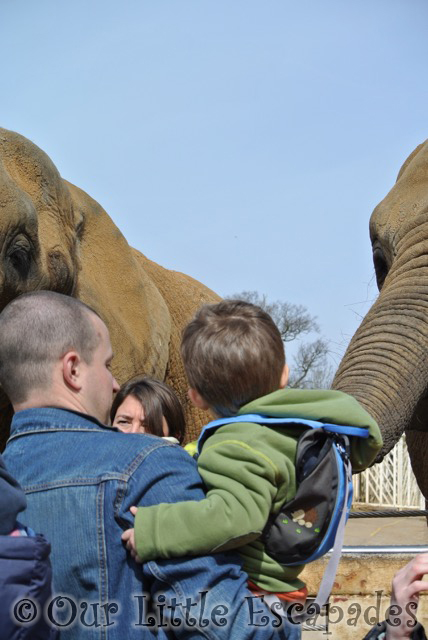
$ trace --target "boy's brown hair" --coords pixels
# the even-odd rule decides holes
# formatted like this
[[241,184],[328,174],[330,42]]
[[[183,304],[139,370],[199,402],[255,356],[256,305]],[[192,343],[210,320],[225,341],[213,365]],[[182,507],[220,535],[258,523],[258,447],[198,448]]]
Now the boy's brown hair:
[[240,300],[226,300],[216,304],[203,306],[184,330],[182,339],[181,350],[184,365],[190,386],[199,393],[215,414],[224,417],[235,415],[241,407],[249,402],[278,389],[285,363],[284,345],[279,331],[269,314],[257,306]]

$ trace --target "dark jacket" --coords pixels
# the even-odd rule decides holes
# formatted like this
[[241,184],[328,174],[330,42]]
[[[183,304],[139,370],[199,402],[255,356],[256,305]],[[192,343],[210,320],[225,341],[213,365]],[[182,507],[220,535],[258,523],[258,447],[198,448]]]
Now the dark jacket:
[[8,535],[15,527],[18,513],[22,511],[26,508],[26,498],[24,492],[21,488],[18,483],[8,472],[0,454],[0,535]]
[[[0,640],[53,640],[58,637],[56,631],[47,624],[42,614],[44,606],[51,596],[51,567],[49,559],[50,545],[43,536],[38,534],[34,536],[0,536],[0,616],[1,620],[0,629]],[[25,624],[19,624],[20,620]]]
[[49,557],[50,545],[42,535],[35,535],[31,530],[27,530],[28,535],[10,536],[11,531],[17,527],[17,514],[26,508],[25,494],[17,482],[8,472],[0,455],[0,640],[52,640],[57,637],[57,632],[48,626],[42,614],[44,606],[51,596],[51,581],[52,575]]
[[[362,640],[382,640],[385,638],[385,634],[388,628],[386,621],[384,621],[373,628]],[[424,629],[420,623],[416,623],[411,636],[410,635],[411,640],[427,640]]]

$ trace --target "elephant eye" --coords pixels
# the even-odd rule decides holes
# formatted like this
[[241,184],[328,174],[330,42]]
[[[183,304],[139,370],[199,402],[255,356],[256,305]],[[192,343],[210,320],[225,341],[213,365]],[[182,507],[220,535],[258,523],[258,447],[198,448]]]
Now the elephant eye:
[[13,267],[23,279],[27,276],[31,265],[31,248],[29,240],[24,236],[18,236],[10,246],[7,252],[7,257]]
[[375,270],[378,289],[381,290],[386,277],[388,273],[388,266],[383,252],[381,247],[375,242],[373,246],[373,261]]

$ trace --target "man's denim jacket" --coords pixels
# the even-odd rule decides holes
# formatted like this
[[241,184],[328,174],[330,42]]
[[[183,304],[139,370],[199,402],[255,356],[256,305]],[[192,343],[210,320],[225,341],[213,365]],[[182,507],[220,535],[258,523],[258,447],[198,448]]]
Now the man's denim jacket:
[[[266,624],[266,612],[260,600],[252,597],[245,587],[246,579],[234,554],[217,554],[212,556],[154,561],[138,566],[127,553],[121,541],[121,532],[134,524],[129,507],[184,500],[198,500],[204,497],[200,478],[193,459],[179,447],[153,436],[121,433],[106,427],[86,415],[54,408],[20,410],[13,418],[10,437],[4,457],[9,470],[17,479],[27,494],[28,507],[21,519],[46,536],[51,541],[54,582],[54,596],[51,606],[42,614],[61,625],[61,639],[129,640],[135,638],[190,638],[231,639],[296,637],[279,624],[279,616],[271,615]],[[55,599],[61,593],[65,598]]]

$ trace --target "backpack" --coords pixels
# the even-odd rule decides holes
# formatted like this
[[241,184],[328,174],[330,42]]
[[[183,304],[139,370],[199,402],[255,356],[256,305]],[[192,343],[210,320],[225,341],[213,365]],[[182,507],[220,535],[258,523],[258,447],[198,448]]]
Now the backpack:
[[327,565],[315,600],[305,612],[293,617],[294,621],[302,622],[312,616],[327,602],[334,582],[343,544],[345,524],[348,518],[353,496],[352,469],[350,458],[350,437],[369,438],[368,428],[336,425],[298,418],[276,418],[255,414],[246,414],[213,421],[204,427],[197,444],[197,457],[206,439],[219,427],[232,422],[250,422],[264,426],[301,425],[305,428],[298,440],[295,459],[296,491],[295,497],[282,505],[278,513],[271,515],[261,535],[267,554],[283,566],[307,564],[319,558],[332,549],[332,554]]

